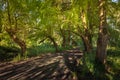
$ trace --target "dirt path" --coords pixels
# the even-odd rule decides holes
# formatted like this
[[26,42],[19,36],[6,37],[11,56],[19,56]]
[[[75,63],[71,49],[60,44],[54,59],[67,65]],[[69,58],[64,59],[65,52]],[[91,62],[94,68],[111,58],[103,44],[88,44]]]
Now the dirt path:
[[30,59],[26,60],[28,61],[23,61],[16,63],[6,63],[6,64],[4,63],[0,64],[0,80],[73,80],[74,76],[73,78],[72,72],[76,69],[75,68],[77,65],[77,59],[81,57],[82,55],[82,53],[78,50],[71,50],[67,51],[63,53],[52,54],[48,54],[38,57]]

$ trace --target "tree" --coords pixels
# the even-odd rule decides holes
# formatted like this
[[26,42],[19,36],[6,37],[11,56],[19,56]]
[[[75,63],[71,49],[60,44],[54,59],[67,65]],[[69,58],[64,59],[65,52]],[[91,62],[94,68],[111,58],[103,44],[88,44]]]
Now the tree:
[[95,32],[96,27],[98,20],[96,17],[97,17],[97,13],[95,12],[97,12],[96,7],[97,3],[96,5],[97,2],[93,0],[88,0],[80,1],[82,0],[76,1],[76,0],[72,2],[72,7],[68,12],[72,14],[69,16],[68,15],[69,20],[67,21],[71,22],[73,28],[71,32],[77,34],[81,39],[84,45],[84,48],[86,52],[90,52],[92,49],[92,41],[93,35]]
[[108,28],[106,20],[106,0],[99,0],[99,20],[100,18],[99,27],[98,38],[97,42],[97,46],[96,59],[97,59],[104,64],[105,63],[106,55],[106,50],[108,42],[108,32],[107,28]]
[[23,56],[26,50],[26,45],[24,39],[24,34],[25,28],[23,29],[24,28],[20,26],[23,26],[24,23],[21,22],[24,22],[24,18],[23,20],[21,15],[23,15],[22,11],[19,11],[23,9],[22,4],[21,2],[15,0],[11,1],[10,0],[6,0],[6,1],[1,2],[3,3],[2,8],[3,6],[2,11],[3,15],[2,22],[3,20],[2,26],[3,30],[7,32],[9,36],[21,49],[21,55]]

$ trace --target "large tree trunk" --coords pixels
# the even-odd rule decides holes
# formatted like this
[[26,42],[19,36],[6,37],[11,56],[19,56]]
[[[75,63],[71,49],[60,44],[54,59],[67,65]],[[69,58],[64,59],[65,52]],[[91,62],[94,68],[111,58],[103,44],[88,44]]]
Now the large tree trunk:
[[105,63],[106,55],[106,50],[108,42],[108,38],[107,29],[106,16],[106,11],[105,6],[106,0],[99,0],[99,16],[100,20],[99,29],[98,37],[97,46],[96,59],[97,60],[98,60],[104,64]]

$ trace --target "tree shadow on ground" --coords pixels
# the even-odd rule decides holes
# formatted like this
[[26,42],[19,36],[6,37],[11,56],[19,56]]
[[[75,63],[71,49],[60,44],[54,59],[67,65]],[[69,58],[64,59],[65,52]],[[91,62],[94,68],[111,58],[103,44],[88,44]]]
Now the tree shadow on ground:
[[71,72],[72,74],[73,80],[94,80],[94,78],[92,74],[91,74],[89,70],[86,72],[85,73],[84,68],[85,66],[80,64],[79,61],[82,60],[83,52],[79,52],[81,51],[77,49],[78,50],[68,51],[63,55],[64,57],[64,59],[65,63]]
[[56,55],[52,54],[53,55],[49,54],[51,55],[47,55],[40,57],[42,58],[37,58],[27,61],[14,64],[8,64],[2,65],[1,63],[0,68],[0,80],[71,80],[70,73],[70,72],[67,68],[62,62],[61,64],[61,56]]
[[13,64],[0,64],[0,80],[94,80],[92,74],[88,72],[84,74],[83,75],[83,70],[84,66],[79,64],[79,62],[78,62],[80,58],[82,58],[83,53],[79,51],[81,50],[70,50],[68,51],[67,51],[63,53],[55,54],[51,54],[41,55],[41,57],[37,57],[29,60],[28,61],[24,61]]

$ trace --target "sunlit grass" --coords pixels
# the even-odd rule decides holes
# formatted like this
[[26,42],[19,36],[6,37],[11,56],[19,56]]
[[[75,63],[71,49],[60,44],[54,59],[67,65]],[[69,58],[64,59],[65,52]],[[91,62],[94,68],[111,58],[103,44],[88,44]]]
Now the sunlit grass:
[[22,57],[20,53],[12,59],[12,62],[16,62],[24,60],[27,60],[28,57],[26,52],[24,55],[24,57],[23,55]]
[[15,62],[19,61],[23,58],[19,55],[21,54],[17,55],[18,56],[14,57],[12,61]]

